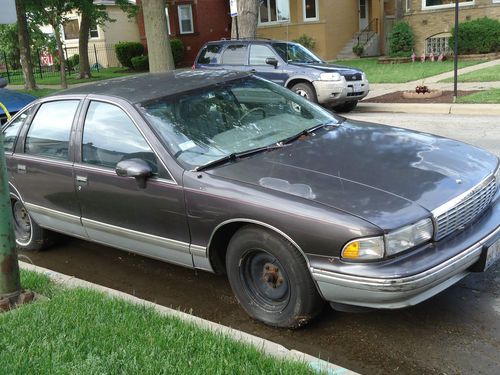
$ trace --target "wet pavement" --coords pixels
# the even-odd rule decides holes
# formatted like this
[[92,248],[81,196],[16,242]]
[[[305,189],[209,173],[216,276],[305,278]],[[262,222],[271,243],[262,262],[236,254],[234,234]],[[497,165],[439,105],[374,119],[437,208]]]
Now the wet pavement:
[[433,298],[415,307],[393,311],[372,311],[364,313],[347,313],[335,312],[326,305],[323,314],[308,326],[295,331],[271,328],[250,319],[236,302],[226,278],[201,271],[195,271],[149,259],[92,243],[64,236],[57,245],[44,252],[23,252],[34,264],[125,292],[156,303],[181,310],[279,343],[290,349],[296,349],[321,358],[363,374],[497,374],[500,367],[500,266],[496,266],[484,274],[472,274],[456,285]]

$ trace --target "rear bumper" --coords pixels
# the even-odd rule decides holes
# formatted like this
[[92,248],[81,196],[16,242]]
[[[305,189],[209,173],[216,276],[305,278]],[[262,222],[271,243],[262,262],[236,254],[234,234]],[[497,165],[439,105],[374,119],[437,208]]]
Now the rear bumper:
[[360,100],[367,96],[369,92],[369,85],[368,81],[357,81],[355,82],[342,80],[340,81],[313,81],[313,82],[319,104],[341,104],[349,101]]
[[[381,277],[372,274],[370,277],[344,274],[327,269],[319,267],[319,264],[311,264],[311,273],[324,299],[331,302],[375,308],[394,309],[401,308],[417,304],[433,296],[454,284],[471,272],[470,268],[479,261],[485,245],[491,245],[500,238],[500,204],[496,203],[485,220],[481,220],[466,231],[457,235],[451,240],[444,240],[434,246],[434,251],[429,251],[429,264],[433,264],[430,257],[434,257],[437,252],[444,253],[448,252],[454,254],[438,264],[414,274],[391,278],[383,267],[378,267],[377,272],[381,273]],[[408,258],[402,257],[399,267],[408,269],[414,266]],[[391,262],[391,272],[393,272],[397,263]],[[456,251],[457,244],[462,244],[460,251]],[[425,262],[425,258],[418,261]]]

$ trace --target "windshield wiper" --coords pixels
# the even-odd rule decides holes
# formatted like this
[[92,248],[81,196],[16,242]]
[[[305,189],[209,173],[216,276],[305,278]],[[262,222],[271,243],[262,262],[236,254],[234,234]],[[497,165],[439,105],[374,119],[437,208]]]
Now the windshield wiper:
[[344,121],[340,121],[336,123],[327,122],[329,123],[321,123],[310,128],[302,130],[302,131],[283,140],[279,142],[285,145],[293,142],[304,136],[307,136],[313,133],[321,128],[329,126],[337,126],[343,122]]
[[201,171],[213,167],[224,164],[231,161],[235,161],[239,159],[253,155],[261,152],[268,151],[284,147],[284,144],[281,142],[279,142],[274,144],[266,146],[248,150],[240,152],[234,153],[229,154],[221,158],[212,161],[200,166],[195,167],[193,171]]

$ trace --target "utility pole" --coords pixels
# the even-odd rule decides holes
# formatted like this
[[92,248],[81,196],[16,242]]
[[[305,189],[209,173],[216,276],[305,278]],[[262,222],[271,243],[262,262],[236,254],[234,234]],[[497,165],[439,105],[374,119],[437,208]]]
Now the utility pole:
[[21,293],[21,289],[18,260],[17,255],[15,241],[15,237],[11,219],[11,205],[9,191],[7,170],[5,159],[3,141],[3,133],[0,133],[0,311],[3,305],[7,310],[11,303],[16,301]]

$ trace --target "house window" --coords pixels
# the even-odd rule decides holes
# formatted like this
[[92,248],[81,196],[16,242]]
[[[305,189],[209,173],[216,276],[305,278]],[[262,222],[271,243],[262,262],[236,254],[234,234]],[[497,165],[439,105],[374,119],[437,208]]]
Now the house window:
[[89,32],[89,37],[92,38],[99,38],[99,34],[97,26],[97,25],[95,22],[91,24]]
[[413,1],[409,0],[405,0],[405,12],[410,12],[411,10],[411,2]]
[[79,37],[79,26],[78,19],[72,19],[65,21],[63,25],[63,30],[64,38],[65,40],[78,39]]
[[[432,9],[447,8],[454,7],[455,5],[455,0],[422,0],[422,9]],[[460,6],[467,5],[474,5],[475,1],[476,0],[458,0]]]
[[304,21],[313,21],[318,20],[318,0],[303,0]]
[[425,40],[425,50],[426,54],[430,54],[439,55],[441,54],[446,55],[450,53],[451,52],[449,46],[448,41],[449,43],[449,37],[432,37]]
[[192,8],[191,4],[185,4],[183,5],[178,5],[178,11],[180,31],[181,34],[185,34],[192,33],[194,32],[193,23]]
[[260,7],[259,14],[259,24],[266,24],[282,22],[286,22],[290,20],[290,15],[289,0],[263,0]]

